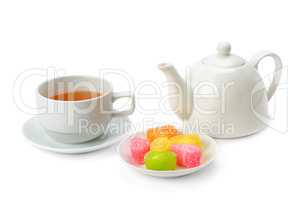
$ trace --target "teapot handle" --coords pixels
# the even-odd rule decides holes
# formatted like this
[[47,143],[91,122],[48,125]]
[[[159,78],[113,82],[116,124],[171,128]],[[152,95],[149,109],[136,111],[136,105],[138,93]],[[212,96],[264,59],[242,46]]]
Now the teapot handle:
[[281,75],[282,67],[282,62],[279,56],[276,54],[272,52],[268,51],[261,51],[263,52],[259,52],[253,56],[249,62],[250,66],[252,66],[257,69],[258,69],[258,65],[261,60],[266,57],[270,57],[273,58],[275,64],[275,68],[273,74],[273,79],[268,91],[267,90],[267,94],[268,100],[270,100],[277,88],[279,84]]

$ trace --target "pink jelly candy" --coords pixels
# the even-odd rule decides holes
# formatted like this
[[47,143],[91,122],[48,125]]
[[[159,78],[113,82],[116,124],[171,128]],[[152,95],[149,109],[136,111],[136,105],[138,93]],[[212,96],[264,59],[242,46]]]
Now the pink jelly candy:
[[135,163],[140,164],[144,164],[144,156],[150,149],[149,144],[147,140],[139,137],[134,137],[130,142],[130,149],[132,158]]
[[177,165],[189,168],[196,167],[200,165],[201,153],[200,149],[197,146],[189,144],[174,144],[171,146],[171,150],[176,154],[177,160]]

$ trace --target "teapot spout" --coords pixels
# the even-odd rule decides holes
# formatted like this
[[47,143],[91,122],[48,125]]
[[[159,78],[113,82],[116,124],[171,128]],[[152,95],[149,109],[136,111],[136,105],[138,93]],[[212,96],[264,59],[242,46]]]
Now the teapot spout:
[[180,118],[180,119],[185,120],[189,119],[190,115],[191,115],[193,106],[192,95],[192,90],[189,84],[188,85],[189,82],[184,80],[178,73],[174,66],[168,63],[163,63],[158,65],[158,68],[163,72],[166,77],[168,81],[168,93],[169,91],[168,98],[169,104],[174,113]]

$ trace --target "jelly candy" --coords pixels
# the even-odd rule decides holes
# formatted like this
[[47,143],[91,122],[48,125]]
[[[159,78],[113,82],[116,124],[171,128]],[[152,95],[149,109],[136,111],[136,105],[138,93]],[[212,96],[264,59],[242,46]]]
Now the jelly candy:
[[151,142],[150,146],[150,150],[157,151],[166,151],[170,150],[170,144],[171,146],[170,140],[166,137],[159,137],[157,138]]
[[203,145],[200,138],[198,134],[187,134],[183,135],[178,135],[171,138],[170,139],[171,144],[192,144],[198,146],[201,150],[203,146]]
[[175,136],[179,134],[177,129],[174,126],[170,125],[164,125],[166,126],[161,126],[159,129],[161,137],[162,136],[164,136],[170,138]]
[[160,136],[159,132],[159,128],[151,128],[147,130],[147,140],[151,143],[152,141]]
[[147,169],[156,170],[175,170],[176,168],[176,154],[170,151],[164,151],[160,152],[156,151],[149,151],[145,156],[145,165]]
[[177,160],[177,165],[189,168],[196,167],[200,165],[201,154],[200,150],[197,146],[189,144],[174,144],[171,146],[171,150],[176,154]]
[[171,125],[166,125],[156,128],[152,128],[148,129],[147,134],[147,138],[150,143],[155,139],[159,137],[166,137],[170,138],[175,136],[179,134],[178,130],[173,126]]
[[149,144],[147,140],[142,138],[136,137],[130,141],[130,149],[132,158],[135,163],[139,164],[143,164],[144,162],[144,155],[148,152],[150,148],[149,149]]

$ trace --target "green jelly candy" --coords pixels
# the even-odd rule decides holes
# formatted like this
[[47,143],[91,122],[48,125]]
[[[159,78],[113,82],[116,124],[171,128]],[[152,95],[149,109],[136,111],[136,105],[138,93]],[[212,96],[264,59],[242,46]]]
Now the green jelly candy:
[[161,151],[163,152],[155,151],[150,151],[145,155],[144,159],[146,168],[148,169],[155,170],[175,170],[176,168],[176,154],[172,152],[168,151]]

